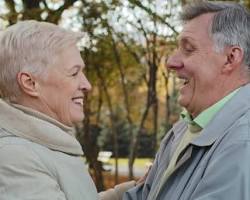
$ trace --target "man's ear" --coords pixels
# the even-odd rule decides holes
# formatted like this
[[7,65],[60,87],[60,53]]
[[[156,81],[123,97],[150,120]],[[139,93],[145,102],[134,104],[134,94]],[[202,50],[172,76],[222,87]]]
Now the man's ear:
[[222,69],[222,72],[228,74],[229,74],[242,65],[243,61],[244,53],[243,49],[237,46],[233,46],[225,49],[227,56],[226,61]]
[[32,97],[36,97],[38,96],[37,87],[36,89],[37,84],[34,77],[30,73],[26,72],[19,72],[17,75],[17,81],[21,90],[26,94],[32,96]]

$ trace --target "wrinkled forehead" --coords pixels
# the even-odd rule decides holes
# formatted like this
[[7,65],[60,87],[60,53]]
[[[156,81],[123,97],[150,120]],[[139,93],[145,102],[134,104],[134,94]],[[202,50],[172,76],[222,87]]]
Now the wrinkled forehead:
[[194,18],[194,19],[187,21],[183,24],[183,29],[179,35],[178,37],[178,41],[180,41],[187,38],[188,39],[199,40],[207,38],[210,38],[211,29],[214,15],[216,15],[213,13],[206,13]]

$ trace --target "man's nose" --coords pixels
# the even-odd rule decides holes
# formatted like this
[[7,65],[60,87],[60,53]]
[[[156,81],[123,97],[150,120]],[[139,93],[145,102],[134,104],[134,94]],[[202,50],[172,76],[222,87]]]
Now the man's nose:
[[183,62],[181,58],[181,57],[178,52],[174,52],[173,54],[169,56],[169,57],[166,61],[166,68],[170,69],[171,70],[177,70],[183,68]]

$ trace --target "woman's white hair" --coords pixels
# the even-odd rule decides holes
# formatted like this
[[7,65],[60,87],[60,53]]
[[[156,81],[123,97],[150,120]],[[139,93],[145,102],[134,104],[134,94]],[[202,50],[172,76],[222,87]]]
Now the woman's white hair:
[[32,20],[23,21],[9,27],[0,33],[0,92],[3,98],[10,99],[8,100],[14,99],[20,95],[20,90],[16,79],[19,72],[23,71],[31,73],[35,75],[46,76],[46,69],[51,66],[52,66],[58,55],[62,50],[72,45],[76,45],[79,40],[83,37],[83,33],[78,33],[66,30],[54,24],[44,22],[40,22]]

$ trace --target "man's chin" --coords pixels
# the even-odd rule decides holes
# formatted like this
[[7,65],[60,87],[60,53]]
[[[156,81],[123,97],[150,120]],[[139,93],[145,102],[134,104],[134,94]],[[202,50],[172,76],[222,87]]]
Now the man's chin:
[[179,96],[178,100],[177,101],[180,106],[186,108],[187,110],[188,104],[187,99],[183,96]]
[[75,116],[72,120],[72,121],[74,124],[78,124],[82,122],[84,120],[85,116],[84,114],[80,114],[82,115]]

